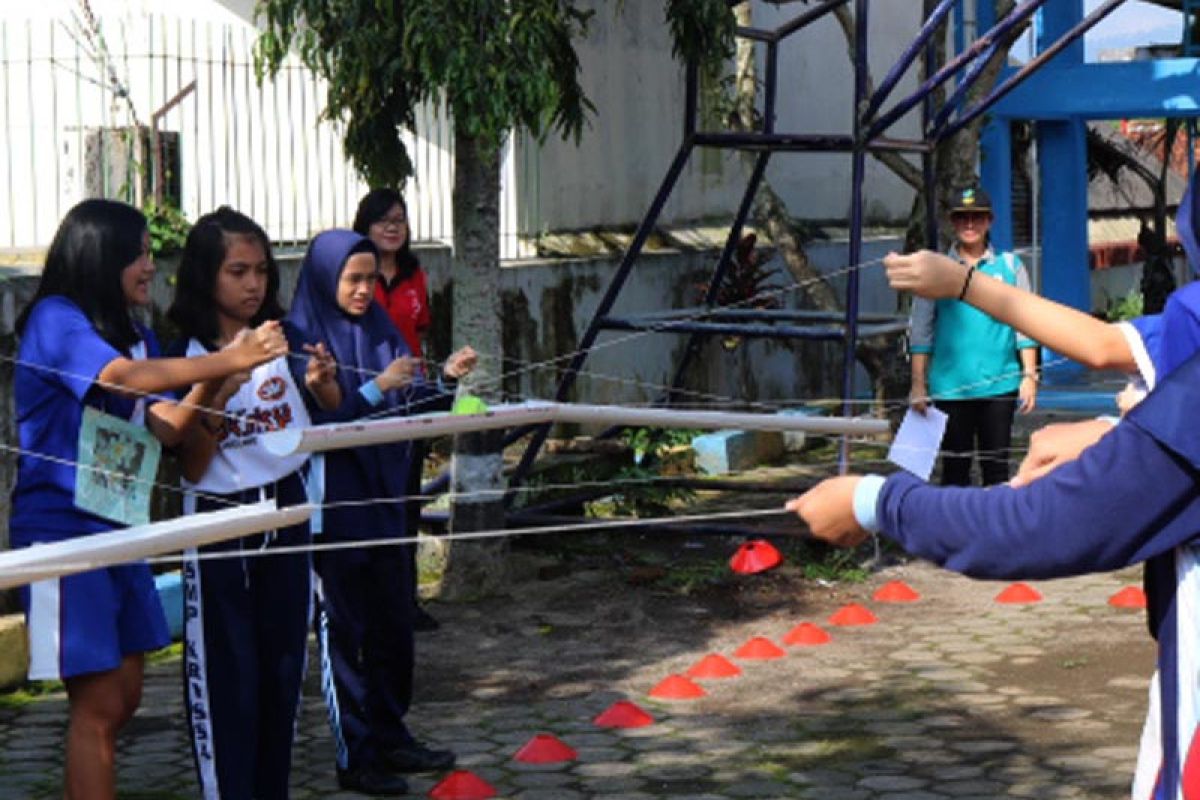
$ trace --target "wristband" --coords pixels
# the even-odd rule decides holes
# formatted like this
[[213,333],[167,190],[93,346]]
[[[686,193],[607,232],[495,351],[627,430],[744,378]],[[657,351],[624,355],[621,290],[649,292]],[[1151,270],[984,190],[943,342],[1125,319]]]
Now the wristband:
[[972,265],[968,269],[962,288],[958,297],[958,301],[963,301],[967,293],[974,274],[976,271],[976,266]]

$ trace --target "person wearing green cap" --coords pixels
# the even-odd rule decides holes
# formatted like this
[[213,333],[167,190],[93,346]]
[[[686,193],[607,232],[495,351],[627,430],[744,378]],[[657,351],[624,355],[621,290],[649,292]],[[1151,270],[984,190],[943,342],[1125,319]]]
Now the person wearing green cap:
[[971,186],[955,192],[949,213],[955,240],[948,254],[969,268],[961,296],[934,300],[917,297],[913,301],[910,328],[910,348],[912,369],[910,403],[921,414],[932,403],[949,416],[942,446],[942,482],[947,485],[969,485],[973,455],[978,452],[982,483],[988,486],[1008,481],[1012,420],[1018,405],[1024,414],[1035,408],[1038,382],[1036,343],[1005,324],[961,301],[975,273],[983,273],[1026,290],[1030,289],[1027,270],[1015,254],[992,250],[989,233],[992,217],[991,200],[981,187]]

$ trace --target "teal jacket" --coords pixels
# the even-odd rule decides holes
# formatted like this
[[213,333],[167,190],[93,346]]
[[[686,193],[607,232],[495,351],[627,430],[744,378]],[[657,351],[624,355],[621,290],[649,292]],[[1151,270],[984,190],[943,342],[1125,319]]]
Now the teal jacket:
[[[1038,347],[1034,341],[1018,334],[1012,327],[957,299],[933,300],[914,298],[910,324],[910,351],[915,354],[929,354],[928,390],[931,398],[950,400],[990,397],[1015,392],[1020,385],[1021,371],[1017,350]],[[1020,259],[1010,252],[996,254],[989,248],[977,264],[978,271],[1026,290],[1030,289],[1028,274]],[[957,251],[951,249],[950,257],[958,259]]]

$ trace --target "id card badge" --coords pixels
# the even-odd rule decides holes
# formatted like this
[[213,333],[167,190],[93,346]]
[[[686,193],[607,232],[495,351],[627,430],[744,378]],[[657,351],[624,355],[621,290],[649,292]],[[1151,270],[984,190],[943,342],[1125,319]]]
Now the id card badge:
[[79,463],[76,469],[75,502],[76,507],[111,521],[131,526],[149,523],[151,491],[161,457],[161,444],[146,428],[90,407],[85,407],[81,423],[78,450]]

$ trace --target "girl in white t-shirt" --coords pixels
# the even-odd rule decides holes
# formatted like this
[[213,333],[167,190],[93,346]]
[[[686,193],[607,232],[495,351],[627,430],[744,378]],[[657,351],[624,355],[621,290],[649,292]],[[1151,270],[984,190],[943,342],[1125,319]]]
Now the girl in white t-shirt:
[[[309,556],[306,552],[270,554],[271,549],[308,544],[311,533],[307,523],[206,547],[187,553],[183,568],[185,588],[185,670],[186,704],[202,797],[287,799],[290,758],[303,673],[311,591]],[[281,507],[304,502],[306,453],[283,458],[268,454],[261,445],[261,434],[310,424],[310,408],[334,409],[340,402],[335,363],[322,344],[304,341],[301,333],[285,326],[290,352],[308,351],[307,362],[282,357],[229,379],[181,445],[185,514],[274,498]],[[262,321],[284,316],[277,299],[280,277],[264,230],[245,215],[225,207],[201,218],[189,234],[179,269],[175,300],[167,315],[181,331],[180,355],[199,355],[229,346]]]

